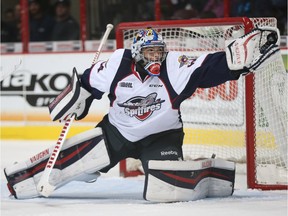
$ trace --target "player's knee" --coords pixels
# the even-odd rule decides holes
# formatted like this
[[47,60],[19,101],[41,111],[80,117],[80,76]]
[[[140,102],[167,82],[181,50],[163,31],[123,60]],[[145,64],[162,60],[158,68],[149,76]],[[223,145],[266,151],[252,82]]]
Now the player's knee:
[[193,161],[149,161],[149,168],[145,178],[144,198],[149,201],[162,202],[166,202],[189,201],[201,199],[207,197],[223,197],[232,195],[234,190],[235,172],[235,166],[234,162],[230,162],[220,159],[203,159],[205,160]]
[[[102,132],[101,128],[95,128],[72,137],[66,140],[54,166],[49,179],[50,184],[59,187],[73,180],[84,181],[91,181],[99,176],[98,170],[102,169],[110,164],[110,158]],[[17,198],[30,198],[40,196],[36,188],[53,148],[51,148],[43,151],[21,163],[17,163],[4,169],[5,174],[8,182],[8,187],[12,195],[13,195]]]

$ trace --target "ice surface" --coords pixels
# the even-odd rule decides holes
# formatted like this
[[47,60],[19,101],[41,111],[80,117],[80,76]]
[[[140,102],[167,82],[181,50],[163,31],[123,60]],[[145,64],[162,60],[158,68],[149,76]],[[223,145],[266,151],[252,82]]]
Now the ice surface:
[[6,180],[3,173],[3,168],[15,161],[19,161],[23,160],[56,143],[49,141],[11,141],[1,140],[1,215],[8,216],[93,216],[156,216],[212,216],[287,216],[287,191],[265,191],[246,189],[245,176],[239,173],[236,177],[235,191],[232,197],[224,198],[212,198],[189,202],[167,203],[151,203],[146,201],[142,198],[142,194],[144,182],[143,176],[139,177],[123,178],[118,175],[118,166],[113,169],[107,174],[103,175],[94,183],[72,182],[66,185],[53,193],[51,197],[47,198],[38,198],[26,200],[17,200],[9,196],[9,192],[6,186]]

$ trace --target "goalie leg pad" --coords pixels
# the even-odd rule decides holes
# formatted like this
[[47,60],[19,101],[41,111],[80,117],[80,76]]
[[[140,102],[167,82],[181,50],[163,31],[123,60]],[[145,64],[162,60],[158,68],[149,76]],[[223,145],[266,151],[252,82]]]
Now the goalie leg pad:
[[[60,153],[50,175],[49,183],[57,188],[58,188],[71,181],[91,181],[95,179],[99,176],[98,170],[102,169],[110,164],[110,159],[101,128],[95,128],[72,137],[66,140],[63,145],[63,148]],[[54,147],[52,147],[37,154],[24,162],[18,163],[4,169],[5,174],[8,182],[8,187],[12,195],[19,199],[31,198],[40,196],[36,188],[52,151]]]
[[149,201],[156,202],[167,202],[190,201],[201,199],[208,197],[224,197],[232,195],[234,190],[235,172],[235,163],[226,161],[221,159],[203,159],[205,160],[193,161],[149,161],[149,168],[146,174],[145,179],[144,198]]

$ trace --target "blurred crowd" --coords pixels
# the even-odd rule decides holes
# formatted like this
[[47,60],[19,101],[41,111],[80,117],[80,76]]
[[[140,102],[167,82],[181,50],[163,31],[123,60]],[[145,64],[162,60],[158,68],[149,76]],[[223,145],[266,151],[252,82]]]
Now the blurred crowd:
[[[52,6],[53,12],[48,11],[46,5],[40,0],[29,0],[29,19],[30,37],[30,41],[52,41],[75,40],[79,40],[80,36],[79,24],[71,14],[70,8],[71,4],[70,0],[57,0]],[[21,41],[21,28],[20,9],[20,5],[18,4],[13,8],[15,9],[9,8],[5,10],[3,19],[1,19],[1,42],[16,42]]]
[[[277,18],[278,26],[282,35],[287,35],[287,0],[230,0],[230,5],[229,16],[232,17],[273,17]],[[209,0],[205,1],[201,0],[168,0],[170,7],[167,7],[166,11],[166,15],[165,19],[184,19],[207,18],[219,18],[224,17],[224,0]]]
[[[53,41],[76,40],[80,39],[79,17],[73,17],[71,10],[71,4],[80,2],[65,0],[28,0],[29,14],[30,41]],[[146,21],[150,21],[155,20],[155,0],[87,0],[87,4],[93,4],[97,1],[97,10],[92,9],[93,13],[88,14],[87,24],[90,28],[89,39],[99,38],[107,23],[112,23],[116,25],[121,22]],[[161,20],[213,18],[219,18],[224,17],[224,0],[161,0]],[[287,35],[287,0],[230,0],[230,5],[229,16],[234,17],[239,17],[243,16],[252,17],[276,17],[280,31],[282,35]],[[1,42],[17,42],[21,41],[21,32],[20,5],[16,4],[14,8],[7,8],[2,12],[1,27]],[[97,26],[91,27],[91,22],[98,23]]]

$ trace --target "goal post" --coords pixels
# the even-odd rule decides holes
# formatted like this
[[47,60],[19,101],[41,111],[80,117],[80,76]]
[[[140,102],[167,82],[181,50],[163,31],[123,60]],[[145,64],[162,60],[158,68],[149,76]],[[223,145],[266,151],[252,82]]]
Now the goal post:
[[[247,174],[247,187],[266,190],[281,189],[287,189],[287,143],[288,137],[287,121],[288,117],[287,110],[287,74],[280,53],[279,58],[255,73],[241,78],[237,81],[230,81],[216,87],[205,89],[197,89],[193,95],[181,104],[181,113],[184,126],[185,136],[183,148],[185,159],[192,160],[201,157],[211,157],[212,153],[218,157],[233,161],[246,166]],[[205,53],[224,51],[224,43],[226,39],[238,37],[248,32],[254,27],[268,26],[277,27],[277,20],[273,18],[254,18],[240,17],[238,18],[226,18],[191,20],[177,20],[121,23],[117,26],[116,33],[117,48],[130,48],[134,36],[138,29],[152,27],[158,30],[163,36],[169,51],[179,51],[188,56],[198,56]],[[140,163],[131,159],[120,161],[120,172],[122,176],[134,176],[142,173]]]

